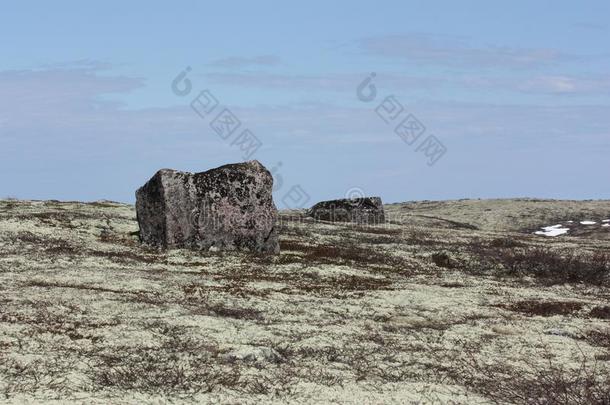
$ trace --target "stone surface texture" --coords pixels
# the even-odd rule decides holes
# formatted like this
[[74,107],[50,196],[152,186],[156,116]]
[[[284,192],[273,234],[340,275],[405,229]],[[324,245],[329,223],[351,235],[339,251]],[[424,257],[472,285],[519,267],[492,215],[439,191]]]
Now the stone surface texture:
[[136,191],[136,209],[141,241],[145,244],[161,248],[184,248],[204,250],[244,250],[262,253],[279,253],[279,243],[276,225],[277,210],[272,197],[273,178],[269,171],[258,161],[249,161],[244,163],[230,164],[200,173],[190,173],[167,169],[160,170],[142,187]]
[[361,224],[368,224],[372,225],[385,223],[385,215],[382,201],[380,197],[364,197],[362,198],[333,200],[320,202],[316,204],[308,211],[308,215],[318,220],[333,222],[351,222]]

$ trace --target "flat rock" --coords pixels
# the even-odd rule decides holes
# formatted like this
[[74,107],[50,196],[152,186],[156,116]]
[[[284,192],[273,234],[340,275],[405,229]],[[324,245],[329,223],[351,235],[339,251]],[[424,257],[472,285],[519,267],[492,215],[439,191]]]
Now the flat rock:
[[244,163],[230,164],[200,173],[192,173],[166,169],[159,170],[147,183],[136,192],[136,209],[141,241],[145,244],[161,248],[186,248],[202,250],[244,250],[263,253],[279,253],[279,244],[276,223],[278,213],[272,197],[273,178],[269,171],[258,161],[249,161]]
[[351,222],[361,224],[381,224],[385,223],[385,216],[382,201],[380,197],[363,197],[363,198],[331,200],[320,202],[314,205],[307,213],[313,219],[334,222]]

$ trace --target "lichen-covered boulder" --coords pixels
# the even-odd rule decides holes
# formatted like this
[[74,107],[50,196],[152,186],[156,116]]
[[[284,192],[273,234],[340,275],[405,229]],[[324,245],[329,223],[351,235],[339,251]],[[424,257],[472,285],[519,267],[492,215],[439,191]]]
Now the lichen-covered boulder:
[[145,244],[161,248],[185,248],[207,250],[245,250],[263,253],[279,253],[278,235],[276,226],[277,210],[272,197],[273,178],[270,172],[258,161],[249,161],[244,163],[225,165],[202,173],[190,173],[167,169],[160,170],[142,187],[136,191],[136,208],[141,240]]
[[319,202],[310,209],[307,214],[317,220],[336,222],[351,222],[359,224],[368,224],[372,225],[385,223],[385,217],[383,205],[380,197],[362,197],[364,198],[342,199]]

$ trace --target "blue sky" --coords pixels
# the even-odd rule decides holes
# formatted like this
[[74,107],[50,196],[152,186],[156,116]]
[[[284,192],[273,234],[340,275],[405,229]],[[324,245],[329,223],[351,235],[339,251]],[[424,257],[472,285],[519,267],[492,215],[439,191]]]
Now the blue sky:
[[[344,197],[348,191],[380,196],[387,202],[428,199],[511,197],[522,196],[577,199],[610,198],[610,42],[610,2],[516,1],[502,3],[485,1],[275,2],[174,2],[163,5],[151,2],[37,2],[23,1],[1,6],[0,28],[3,56],[0,60],[0,196],[38,199],[134,201],[134,191],[162,166],[197,172],[247,158],[232,137],[224,141],[209,125],[221,108],[229,108],[242,123],[235,136],[247,127],[263,144],[253,156],[275,172],[277,183],[275,198],[279,206],[286,206],[286,195],[298,185],[310,198],[299,202],[309,206],[318,200]],[[386,124],[374,110],[390,95],[404,107],[404,115],[413,114],[427,129],[415,144],[409,145],[393,132],[398,120]],[[192,100],[205,88],[220,102],[213,115],[202,119],[189,107]],[[433,166],[418,145],[433,134],[447,150]],[[360,101],[355,89],[373,71],[377,97],[371,102]],[[188,65],[192,91],[184,97],[173,93],[170,84]]]

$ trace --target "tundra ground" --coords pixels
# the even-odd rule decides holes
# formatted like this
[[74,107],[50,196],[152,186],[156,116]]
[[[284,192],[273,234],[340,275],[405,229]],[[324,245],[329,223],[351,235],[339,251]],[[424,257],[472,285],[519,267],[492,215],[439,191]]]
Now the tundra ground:
[[139,245],[134,206],[108,202],[86,203],[0,200],[0,401],[60,403],[331,403],[350,404],[459,403],[610,404],[610,227],[554,238],[532,235],[532,230],[561,221],[610,220],[610,201],[574,202],[531,200],[476,200],[387,204],[388,225],[368,226],[311,222],[298,211],[281,213],[281,255],[267,256],[228,252],[156,251]]

